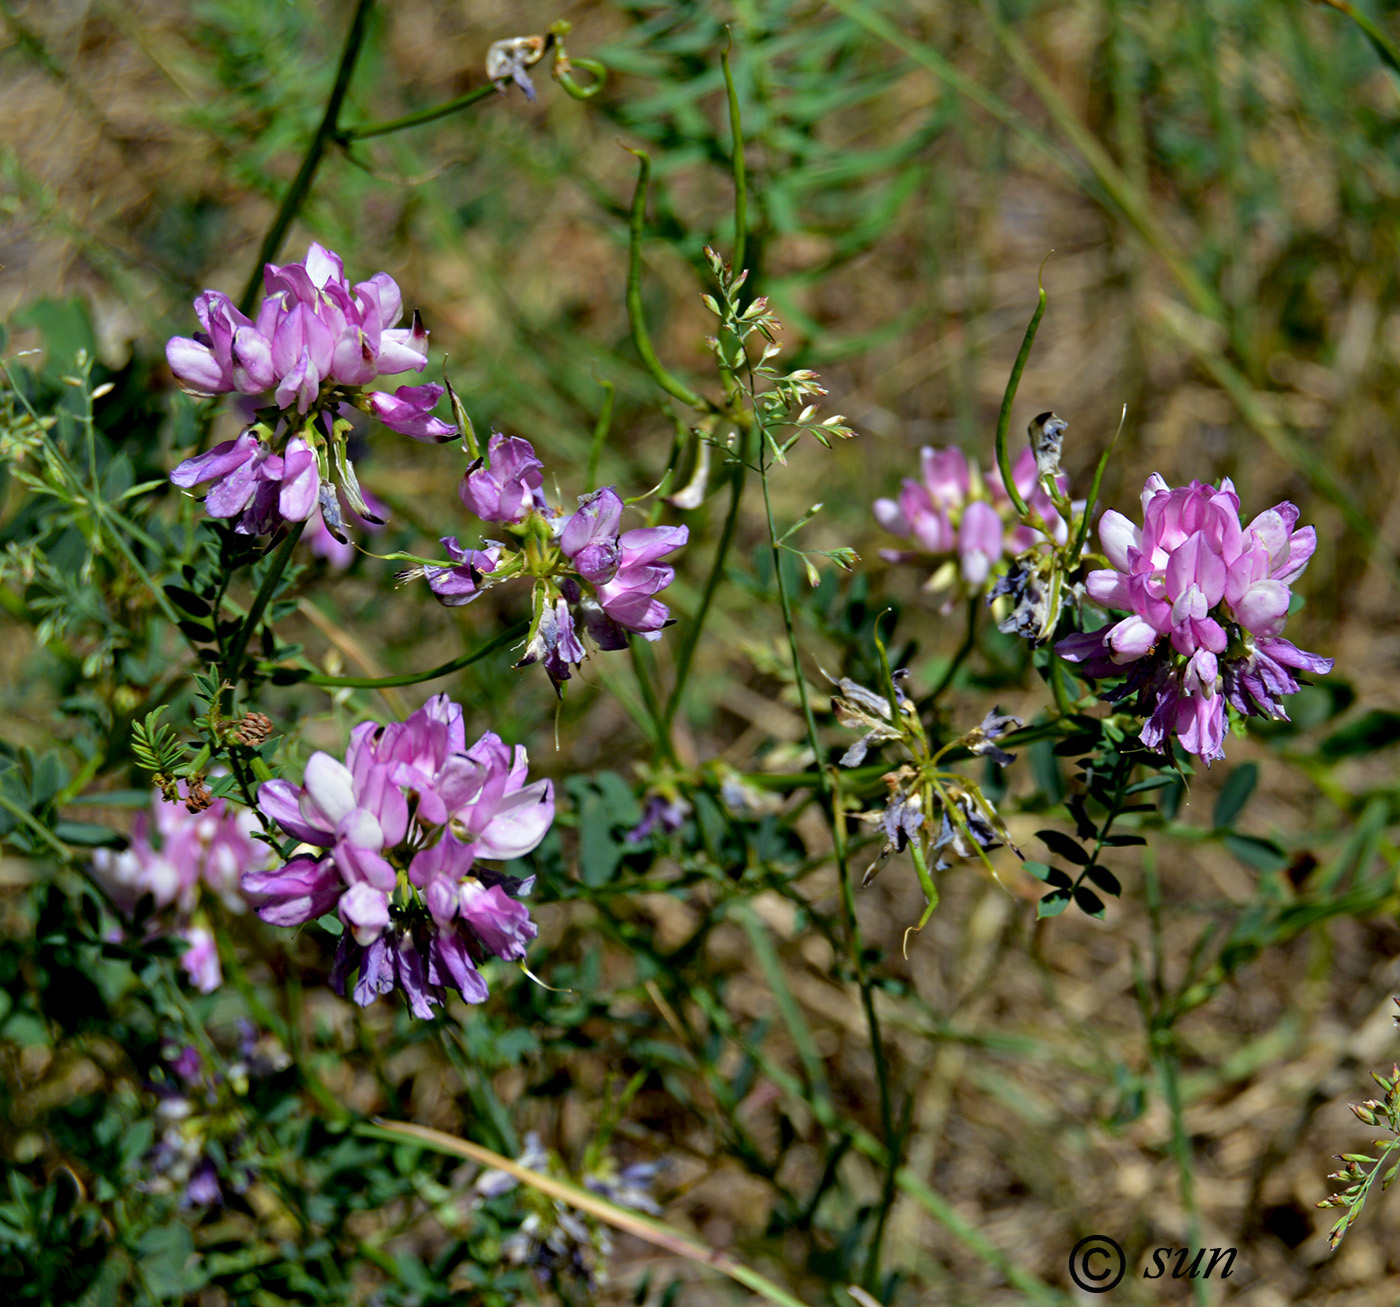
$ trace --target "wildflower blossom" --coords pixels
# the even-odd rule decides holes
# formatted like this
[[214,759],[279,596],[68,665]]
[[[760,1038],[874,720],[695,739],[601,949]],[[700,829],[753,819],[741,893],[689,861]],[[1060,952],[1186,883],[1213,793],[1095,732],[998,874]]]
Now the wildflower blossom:
[[[502,1243],[502,1259],[512,1265],[531,1267],[543,1285],[572,1280],[591,1295],[606,1286],[613,1245],[608,1227],[586,1214],[531,1187],[522,1198],[528,1210],[519,1228]],[[616,1205],[660,1216],[662,1209],[650,1190],[660,1167],[657,1163],[637,1163],[621,1169],[613,1157],[604,1157],[598,1165],[582,1176],[583,1187]],[[528,1170],[563,1177],[563,1167],[543,1146],[537,1133],[530,1132],[516,1164]],[[482,1170],[474,1185],[479,1202],[500,1197],[517,1189],[520,1183],[512,1174],[493,1169]]]
[[332,485],[355,513],[370,521],[380,520],[368,509],[346,452],[348,405],[367,411],[393,430],[419,440],[436,442],[452,438],[457,429],[431,415],[444,390],[438,385],[401,386],[393,393],[366,389],[379,377],[424,369],[428,336],[416,311],[408,328],[396,326],[404,314],[399,286],[384,272],[351,286],[338,255],[313,242],[304,261],[264,269],[265,296],[254,319],[247,318],[224,293],[207,289],[194,302],[201,329],[194,337],[173,337],[167,344],[167,359],[179,385],[189,393],[204,397],[233,393],[262,398],[255,421],[237,437],[178,465],[171,480],[183,488],[209,484],[204,506],[212,517],[234,520],[236,532],[263,535],[286,522],[303,522],[333,501]]
[[[942,611],[949,612],[960,598],[982,592],[1003,557],[1018,555],[1046,541],[1046,534],[1020,523],[996,467],[984,477],[975,463],[970,464],[959,448],[940,450],[925,446],[921,452],[922,480],[905,479],[897,499],[879,499],[874,506],[875,519],[889,532],[910,539],[915,549],[880,551],[890,562],[929,564],[935,567],[925,587],[932,592],[947,592]],[[1062,544],[1068,540],[1068,527],[1038,478],[1036,451],[1025,449],[1012,469],[1013,482],[1032,510],[1040,516],[1055,543]],[[1067,490],[1067,478],[1056,478],[1061,492]],[[1049,455],[1042,449],[1041,458],[1050,467]]]
[[1095,604],[1128,614],[1096,632],[1075,634],[1061,641],[1056,650],[1091,679],[1127,675],[1126,683],[1106,697],[1116,701],[1137,692],[1146,718],[1140,735],[1149,748],[1161,748],[1173,733],[1184,749],[1208,763],[1222,757],[1227,703],[1239,714],[1286,718],[1281,698],[1300,688],[1295,672],[1327,673],[1333,661],[1298,649],[1282,637],[1291,601],[1291,584],[1300,576],[1317,546],[1314,527],[1295,529],[1300,510],[1286,501],[1241,524],[1238,496],[1228,478],[1217,488],[1197,481],[1175,490],[1153,473],[1142,493],[1144,523],[1141,529],[1116,510],[1107,510],[1099,522],[1099,537],[1110,567],[1089,573],[1085,589]]
[[674,580],[674,568],[662,561],[688,542],[688,528],[664,526],[620,531],[625,504],[613,486],[582,495],[573,514],[551,508],[543,492],[543,466],[529,441],[496,433],[489,439],[486,456],[472,461],[458,489],[461,502],[477,517],[500,528],[509,541],[483,541],[484,549],[465,548],[455,536],[442,538],[451,562],[420,569],[439,601],[450,606],[471,602],[488,586],[527,575],[534,583],[533,619],[518,666],[541,664],[558,690],[587,655],[584,637],[602,651],[625,649],[631,632],[653,642],[670,622],[669,608],[656,596]]
[[154,1114],[157,1140],[141,1161],[140,1191],[155,1194],[180,1193],[181,1208],[209,1208],[223,1205],[227,1193],[244,1193],[256,1175],[256,1150],[247,1146],[245,1100],[252,1080],[269,1077],[291,1066],[291,1060],[278,1041],[241,1020],[236,1054],[219,1073],[194,1046],[166,1046],[166,1066],[152,1085],[157,1101]]
[[307,847],[279,869],[244,877],[244,889],[256,897],[263,921],[292,927],[335,910],[344,926],[331,975],[332,988],[343,995],[354,974],[353,999],[363,1007],[397,987],[403,990],[415,1016],[430,1017],[450,986],[470,1002],[484,1002],[489,990],[476,967],[489,956],[520,960],[537,930],[519,896],[529,892],[533,878],[522,881],[475,864],[519,858],[539,845],[554,817],[552,782],[526,783],[527,757],[523,747],[510,748],[490,731],[466,748],[461,708],[440,694],[402,723],[382,727],[371,722],[355,727],[344,762],[320,751],[310,756],[300,788],[279,779],[262,784],[257,798],[262,812]]
[[[93,855],[92,871],[115,905],[130,917],[144,898],[150,900],[154,910],[147,939],[169,932],[188,943],[180,962],[195,987],[206,994],[221,986],[222,976],[215,941],[201,908],[202,892],[208,889],[231,913],[242,914],[249,907],[240,887],[242,875],[267,865],[269,850],[251,837],[259,825],[253,812],[230,808],[224,799],[215,799],[197,812],[164,800],[158,791],[153,795],[151,812],[136,815],[128,848],[120,852],[99,848]],[[187,781],[177,787],[182,798],[193,801]]]

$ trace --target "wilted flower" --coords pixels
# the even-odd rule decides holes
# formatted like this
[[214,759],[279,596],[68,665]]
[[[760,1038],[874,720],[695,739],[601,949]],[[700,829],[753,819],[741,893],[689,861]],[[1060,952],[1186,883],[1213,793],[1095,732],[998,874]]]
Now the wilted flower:
[[[529,1187],[521,1199],[528,1210],[519,1228],[502,1243],[502,1257],[508,1264],[531,1267],[544,1285],[564,1280],[576,1281],[587,1292],[594,1293],[607,1284],[607,1267],[614,1246],[608,1228],[589,1215]],[[639,1163],[620,1169],[614,1159],[605,1156],[597,1168],[582,1175],[583,1187],[614,1204],[658,1216],[662,1210],[650,1191],[659,1168],[657,1163]],[[529,1132],[517,1164],[528,1170],[569,1179],[559,1161],[542,1146],[538,1133]],[[480,1200],[496,1198],[517,1189],[521,1183],[513,1175],[488,1168],[479,1175],[474,1186]]]
[[488,49],[486,61],[487,76],[494,82],[498,90],[505,91],[512,80],[532,102],[536,95],[533,83],[525,70],[541,60],[545,47],[545,38],[534,35],[501,40],[493,43]]
[[[255,815],[247,809],[232,809],[222,798],[193,813],[180,803],[166,802],[157,790],[153,795],[151,812],[136,815],[128,848],[119,852],[101,848],[94,852],[91,870],[116,906],[131,917],[143,900],[150,899],[154,912],[147,926],[147,939],[170,932],[188,943],[180,963],[198,990],[209,993],[221,986],[222,978],[215,941],[200,908],[203,889],[212,892],[231,913],[244,913],[249,905],[240,888],[242,875],[267,865],[271,851],[251,837],[259,827]],[[190,796],[189,782],[180,781],[177,788],[182,800]]]
[[338,493],[329,484],[323,484],[320,504],[308,523],[307,540],[311,552],[325,559],[331,569],[338,572],[350,567],[355,555],[355,548],[348,538],[350,524],[370,533],[380,531],[387,516],[387,510],[371,493],[363,492],[363,500],[376,516],[365,519],[341,501]]
[[366,505],[344,447],[349,424],[343,413],[347,404],[373,414],[388,427],[422,441],[451,439],[457,429],[430,414],[444,390],[437,385],[401,386],[393,394],[365,389],[379,376],[422,370],[426,363],[428,337],[416,312],[409,328],[396,327],[403,314],[400,289],[386,272],[351,286],[338,255],[314,242],[304,261],[264,269],[265,297],[254,319],[249,319],[222,292],[206,290],[194,302],[202,330],[192,338],[174,337],[167,344],[167,359],[178,382],[188,393],[206,397],[229,393],[262,397],[269,412],[235,439],[179,464],[171,479],[182,488],[213,482],[204,502],[211,517],[236,520],[235,531],[251,535],[266,534],[285,522],[307,521],[319,503],[325,512],[328,501],[322,485],[329,481],[360,517],[376,520]]
[[1092,678],[1130,673],[1128,683],[1109,697],[1117,700],[1139,691],[1146,715],[1141,738],[1151,748],[1161,748],[1173,732],[1184,749],[1209,763],[1223,756],[1226,700],[1239,714],[1286,718],[1280,697],[1298,690],[1295,671],[1329,672],[1333,661],[1299,650],[1281,636],[1291,603],[1291,583],[1300,576],[1316,547],[1314,528],[1294,529],[1300,510],[1286,501],[1241,525],[1238,496],[1228,478],[1217,488],[1198,481],[1173,490],[1155,473],[1143,488],[1143,528],[1112,509],[1103,514],[1098,534],[1111,567],[1089,573],[1085,590],[1097,604],[1129,614],[1099,631],[1076,634],[1060,642],[1056,650]]
[[260,810],[313,851],[299,854],[278,870],[244,877],[244,889],[259,902],[259,916],[274,925],[295,926],[335,910],[344,926],[330,982],[341,995],[354,974],[353,998],[363,1007],[397,987],[403,990],[415,1015],[427,1018],[453,987],[469,1002],[483,1002],[489,991],[476,966],[490,956],[520,960],[537,930],[519,896],[529,892],[534,878],[522,881],[474,864],[519,858],[539,845],[555,815],[551,781],[526,782],[527,754],[488,732],[467,749],[460,706],[439,694],[402,723],[381,727],[369,721],[355,728],[344,763],[321,751],[310,756],[300,788],[279,780],[263,783],[258,796]]

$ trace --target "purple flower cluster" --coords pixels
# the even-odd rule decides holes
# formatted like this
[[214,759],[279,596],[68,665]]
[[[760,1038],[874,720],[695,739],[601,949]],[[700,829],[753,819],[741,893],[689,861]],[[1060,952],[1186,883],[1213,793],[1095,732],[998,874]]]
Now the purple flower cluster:
[[1173,732],[1185,750],[1209,763],[1223,756],[1227,702],[1238,714],[1286,719],[1282,698],[1298,690],[1297,672],[1330,673],[1334,661],[1300,650],[1281,636],[1290,608],[1291,584],[1302,574],[1317,545],[1314,527],[1295,529],[1299,510],[1286,501],[1241,525],[1238,496],[1228,478],[1217,488],[1198,481],[1173,489],[1156,473],[1147,480],[1142,496],[1144,524],[1140,529],[1120,512],[1105,511],[1097,530],[1110,567],[1088,574],[1086,592],[1098,605],[1129,614],[1097,632],[1074,634],[1057,644],[1057,652],[1093,679],[1128,674],[1127,682],[1109,696],[1113,701],[1139,691],[1152,709],[1141,731],[1144,744],[1159,749]]
[[[932,592],[948,592],[942,611],[949,612],[960,598],[980,593],[1003,556],[1015,556],[1046,540],[1043,533],[1020,523],[996,466],[985,477],[956,446],[942,451],[926,446],[921,450],[922,480],[904,479],[897,500],[879,499],[873,507],[878,523],[891,533],[908,538],[916,547],[911,550],[881,550],[882,556],[893,563],[935,563],[935,569],[926,586]],[[1040,515],[1057,545],[1068,541],[1068,527],[1038,478],[1035,454],[1027,447],[1012,469],[1013,481],[1031,509]],[[1061,492],[1068,490],[1068,478],[1056,478]]]
[[485,457],[473,462],[458,488],[462,503],[481,520],[505,528],[520,547],[488,541],[486,550],[465,549],[454,536],[442,540],[452,561],[449,566],[425,568],[425,576],[438,599],[450,607],[470,602],[488,585],[524,574],[535,578],[534,618],[520,665],[542,664],[557,689],[586,656],[582,634],[602,650],[626,649],[629,631],[653,642],[670,621],[669,610],[656,596],[674,580],[674,568],[660,561],[687,542],[688,527],[654,527],[620,531],[624,504],[616,489],[609,486],[580,497],[574,514],[551,510],[543,493],[543,466],[528,440],[493,434]]
[[[151,924],[151,936],[170,932],[188,943],[180,963],[197,989],[207,994],[221,986],[222,976],[215,940],[200,909],[203,888],[213,893],[231,913],[245,913],[248,905],[239,885],[244,874],[267,865],[270,850],[252,838],[259,825],[253,812],[232,808],[219,798],[203,810],[192,813],[179,804],[164,801],[158,790],[153,796],[151,812],[136,815],[128,848],[120,852],[100,848],[93,854],[92,871],[118,909],[132,916],[141,900],[149,898],[161,920]],[[185,781],[178,786],[182,798],[189,797]]]
[[183,489],[212,482],[204,504],[212,517],[236,520],[235,531],[251,535],[265,534],[284,522],[306,521],[319,504],[328,529],[337,533],[341,526],[336,489],[362,518],[378,520],[366,509],[344,446],[349,423],[340,414],[345,403],[361,408],[397,432],[433,443],[452,438],[457,429],[431,415],[444,391],[440,385],[401,386],[393,393],[364,390],[379,376],[424,369],[428,336],[416,311],[410,328],[396,327],[403,313],[400,289],[386,272],[351,286],[338,255],[313,242],[305,261],[265,266],[266,294],[255,319],[248,319],[224,293],[207,289],[194,302],[201,329],[193,338],[174,337],[167,344],[167,360],[182,389],[199,397],[233,393],[267,398],[277,417],[255,423],[237,437],[180,464],[170,478]]
[[534,878],[522,881],[476,865],[477,859],[506,860],[523,856],[540,844],[554,817],[552,782],[526,783],[527,751],[507,746],[490,731],[467,749],[461,707],[439,694],[402,723],[381,726],[370,721],[354,729],[344,763],[321,751],[309,758],[300,788],[281,780],[263,783],[258,796],[260,810],[311,851],[300,851],[280,869],[246,876],[242,886],[259,904],[259,915],[272,925],[295,926],[334,910],[345,925],[330,981],[340,995],[356,971],[353,998],[363,1007],[397,987],[403,990],[415,1015],[429,1018],[450,985],[470,1003],[483,1002],[489,991],[476,966],[490,956],[521,960],[537,930],[519,896],[528,893]]

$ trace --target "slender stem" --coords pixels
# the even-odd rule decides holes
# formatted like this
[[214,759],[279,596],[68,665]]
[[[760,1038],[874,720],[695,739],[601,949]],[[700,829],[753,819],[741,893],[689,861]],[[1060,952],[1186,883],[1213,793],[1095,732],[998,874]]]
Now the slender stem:
[[[1180,1089],[1177,1055],[1169,1030],[1155,1032],[1162,1043],[1157,1059],[1164,1095],[1170,1114],[1172,1134],[1172,1150],[1179,1174],[1180,1195],[1187,1222],[1186,1241],[1191,1248],[1202,1247],[1200,1214],[1195,1197],[1192,1146],[1185,1127],[1184,1112]],[[1193,1296],[1199,1307],[1207,1307],[1209,1296],[1206,1280],[1192,1279]]]
[[437,120],[474,105],[499,93],[494,83],[489,83],[434,108],[419,111],[382,123],[339,129],[332,134],[332,139],[342,144],[393,133]]
[[591,493],[596,487],[597,470],[602,447],[606,442],[609,433],[614,406],[615,388],[614,383],[605,381],[600,383],[605,390],[605,398],[596,421],[590,446],[586,472],[585,491]]
[[727,556],[737,531],[739,512],[746,480],[747,467],[742,458],[735,462],[731,475],[731,494],[729,506],[700,603],[688,627],[678,653],[674,684],[663,713],[662,724],[668,738],[673,720],[687,685],[689,671],[712,601],[722,580]]
[[651,726],[651,731],[657,751],[673,759],[673,750],[663,723],[661,708],[654,687],[654,680],[646,660],[650,650],[644,652],[645,642],[633,632],[629,637],[628,647],[632,667]]
[[263,241],[253,270],[239,302],[240,309],[246,314],[251,308],[260,284],[264,265],[274,258],[310,190],[327,146],[336,138],[339,116],[365,36],[369,14],[374,0],[358,0],[341,55],[333,87],[321,122],[308,148],[298,172],[282,201],[276,216]]
[[725,49],[720,55],[727,93],[732,146],[732,167],[735,191],[734,200],[734,235],[732,265],[736,271],[743,269],[746,250],[747,222],[745,153],[738,97],[730,66],[729,50]]
[[1011,461],[1006,447],[1011,411],[1022,375],[1046,306],[1046,295],[1043,283],[1043,262],[1038,279],[1038,301],[1009,376],[997,422],[995,446],[997,462],[1004,485],[1018,513],[1024,518],[1029,511],[1028,505],[1013,481]]
[[227,679],[235,684],[239,681],[246,649],[290,560],[293,551],[305,527],[305,521],[289,525],[286,535],[273,556],[267,573],[234,640],[227,665]]
[[641,244],[650,175],[650,158],[644,151],[631,149],[639,162],[639,171],[629,218],[629,261],[626,291],[626,304],[633,343],[647,371],[661,388],[678,400],[694,408],[706,408],[706,402],[697,394],[671,375],[658,358],[651,343],[644,318],[641,294]]
[[338,677],[317,674],[306,678],[304,683],[327,688],[381,689],[413,685],[442,677],[462,669],[523,638],[528,634],[528,623],[520,623],[477,648],[446,663],[426,671],[379,678],[365,677]]

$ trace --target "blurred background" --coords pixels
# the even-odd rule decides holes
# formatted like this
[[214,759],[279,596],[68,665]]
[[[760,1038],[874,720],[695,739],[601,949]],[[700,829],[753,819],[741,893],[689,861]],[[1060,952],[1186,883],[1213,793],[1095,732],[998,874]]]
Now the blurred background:
[[[963,639],[962,615],[942,616],[915,572],[886,565],[869,504],[918,472],[919,446],[957,444],[988,467],[998,405],[1043,273],[1049,303],[1013,414],[1012,440],[1046,408],[1070,421],[1065,460],[1078,495],[1127,408],[1100,500],[1134,516],[1143,478],[1235,480],[1246,517],[1289,498],[1320,537],[1289,636],[1338,662],[1329,684],[1298,696],[1294,725],[1229,743],[1230,761],[1201,776],[1144,853],[1124,849],[1108,920],[1034,921],[1035,885],[1007,860],[1004,888],[965,863],[947,875],[940,912],[903,959],[899,941],[923,900],[898,858],[858,899],[907,1129],[906,1164],[947,1209],[899,1195],[884,1238],[888,1303],[1067,1302],[1066,1256],[1084,1234],[1111,1234],[1141,1267],[1147,1249],[1191,1242],[1240,1250],[1231,1280],[1194,1288],[1200,1302],[1372,1304],[1400,1297],[1400,1205],[1377,1198],[1335,1257],[1326,1249],[1325,1172],[1372,1135],[1345,1109],[1400,1052],[1389,1001],[1400,988],[1394,890],[1400,586],[1396,437],[1400,367],[1400,96],[1376,49],[1343,13],[1299,0],[1159,0],[580,2],[402,0],[375,8],[341,122],[374,124],[446,101],[484,83],[487,47],[569,19],[568,50],[609,70],[597,97],[571,100],[539,65],[535,103],[513,90],[431,124],[329,150],[279,258],[300,258],[313,237],[341,252],[353,281],[385,268],[419,309],[477,428],[528,436],[564,500],[578,492],[606,381],[617,395],[599,480],[635,495],[659,481],[685,413],[670,414],[631,346],[623,297],[636,146],[654,163],[642,286],[653,339],[670,369],[708,391],[705,245],[732,247],[732,186],[720,51],[731,43],[751,177],[747,265],[785,324],[783,361],[816,369],[857,438],[830,451],[806,444],[774,478],[780,518],[825,503],[804,541],[861,552],[856,578],[829,576],[802,600],[806,670],[859,670],[855,636],[893,602],[901,656],[927,690]],[[576,868],[579,836],[566,829],[533,966],[573,998],[517,987],[481,1015],[480,1084],[420,1043],[385,1061],[362,1036],[403,1016],[374,1008],[353,1038],[338,1000],[307,985],[308,1022],[345,1102],[468,1133],[486,1095],[567,1156],[585,1143],[614,1068],[651,1071],[620,1135],[639,1157],[670,1159],[659,1186],[669,1219],[746,1258],[815,1303],[852,1278],[882,1176],[856,1149],[835,1148],[813,1101],[876,1130],[879,1118],[866,1025],[827,933],[837,895],[820,828],[790,806],[747,848],[742,917],[723,883],[670,884],[685,858]],[[116,387],[108,436],[165,468],[189,452],[197,406],[174,391],[162,344],[194,329],[190,300],[206,286],[238,293],[323,111],[352,6],[265,0],[0,0],[0,305],[13,353],[57,376],[87,347]],[[403,713],[442,687],[563,783],[580,815],[593,802],[616,849],[629,803],[585,772],[635,778],[648,753],[626,659],[593,659],[558,712],[544,677],[485,663],[448,684],[318,703],[298,726],[303,750],[331,745],[356,711]],[[697,659],[680,736],[681,762],[781,773],[806,765],[755,501]],[[291,627],[330,671],[376,676],[442,662],[524,616],[508,587],[454,612],[392,587],[392,565],[361,557],[344,575],[322,567]],[[437,554],[436,538],[474,529],[454,496],[461,457],[379,432],[358,465],[394,520],[369,547]],[[966,729],[994,702],[1033,714],[1044,695],[1014,643],[986,630],[948,705]],[[0,657],[12,739],[48,742],[63,691],[36,672],[30,630],[15,621]],[[678,1280],[681,1303],[720,1301],[728,1290],[641,1243],[621,1240],[605,1302]],[[1007,772],[1011,833],[1029,844],[1065,783],[1048,748]],[[726,505],[721,495],[695,510],[672,606],[693,612]],[[1170,1025],[1183,1104],[1173,1126],[1147,989],[1207,985]],[[34,1057],[11,1090],[65,1102],[64,1057]],[[1186,1301],[1193,1286],[1128,1273],[1113,1302]],[[1258,766],[1247,808],[1217,804],[1232,768]],[[415,1250],[444,1237],[428,1216],[396,1237]],[[680,1025],[715,1073],[692,1077]],[[1400,30],[1394,5],[1366,5],[1383,30]],[[788,1068],[808,1090],[795,1101],[771,1069]],[[109,1093],[125,1072],[91,1057]]]

